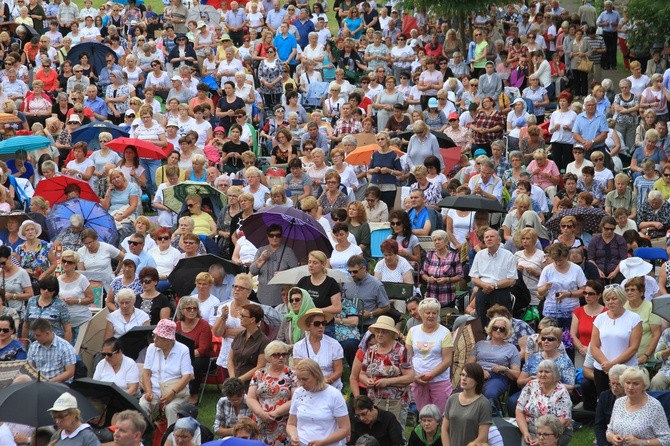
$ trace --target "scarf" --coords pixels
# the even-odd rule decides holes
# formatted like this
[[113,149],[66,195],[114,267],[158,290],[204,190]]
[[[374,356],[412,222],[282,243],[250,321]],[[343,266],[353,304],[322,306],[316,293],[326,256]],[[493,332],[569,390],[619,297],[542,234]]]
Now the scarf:
[[288,304],[289,311],[285,317],[291,321],[292,329],[292,342],[297,343],[303,336],[302,330],[298,326],[298,321],[309,309],[316,308],[311,297],[307,291],[296,287],[289,290],[289,299],[294,289],[299,289],[302,294],[302,301],[301,306],[297,313],[292,310],[290,301]]

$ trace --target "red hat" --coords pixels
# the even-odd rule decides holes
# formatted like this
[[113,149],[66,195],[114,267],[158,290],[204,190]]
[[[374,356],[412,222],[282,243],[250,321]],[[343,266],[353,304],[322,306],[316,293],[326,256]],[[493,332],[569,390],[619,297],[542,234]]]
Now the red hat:
[[454,112],[453,112],[448,116],[448,120],[458,120],[459,118],[458,114]]

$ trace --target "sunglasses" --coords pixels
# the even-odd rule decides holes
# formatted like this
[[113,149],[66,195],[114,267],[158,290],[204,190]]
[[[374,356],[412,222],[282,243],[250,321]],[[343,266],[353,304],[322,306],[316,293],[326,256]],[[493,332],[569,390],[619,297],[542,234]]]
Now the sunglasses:
[[189,208],[189,209],[193,207],[194,206],[196,205],[193,203],[189,203],[191,204],[187,204],[187,208]]
[[598,294],[595,292],[584,292],[584,295],[587,296],[594,296]]
[[198,307],[186,307],[182,309],[184,310],[182,311],[197,311],[198,309]]
[[403,223],[399,221],[394,221],[390,222],[391,226],[402,226]]
[[612,231],[616,228],[614,227],[604,227],[601,229],[609,231]]
[[161,237],[157,237],[157,240],[161,241],[170,240],[170,237],[168,236],[159,236]]
[[140,245],[144,243],[145,242],[138,241],[134,241],[130,240],[129,242],[128,240],[128,244],[134,246]]
[[11,329],[9,328],[0,328],[0,332],[5,333],[10,333],[11,331]]
[[150,284],[154,281],[151,279],[144,279],[143,281],[142,279],[142,284]]
[[497,326],[493,326],[492,329],[492,331],[496,331],[498,332],[505,333],[507,329],[506,328],[506,327]]
[[324,319],[324,321],[314,321],[312,322],[312,326],[317,327],[324,327],[328,324],[327,323]]
[[282,236],[282,234],[280,233],[270,233],[272,234],[268,234],[268,238],[281,238]]
[[242,290],[250,291],[250,289],[242,286],[237,285],[233,285],[233,289]]
[[69,260],[61,259],[61,263],[64,264],[69,264],[74,265],[76,262],[72,260]]
[[289,356],[289,354],[287,353],[273,353],[271,356],[275,358],[284,358]]
[[183,243],[186,245],[193,245],[197,242],[191,241],[184,241]]
[[55,292],[55,288],[44,288],[40,287],[41,290],[52,292]]
[[565,225],[561,225],[559,226],[563,229],[569,228],[571,228],[575,227],[571,224],[563,224]]
[[557,340],[557,338],[552,336],[542,336],[541,339],[541,341],[544,341],[553,342]]
[[293,299],[289,299],[290,303],[298,303],[302,301],[302,298],[291,298]]
[[110,357],[119,352],[116,350],[112,352],[100,352],[101,355],[105,357]]

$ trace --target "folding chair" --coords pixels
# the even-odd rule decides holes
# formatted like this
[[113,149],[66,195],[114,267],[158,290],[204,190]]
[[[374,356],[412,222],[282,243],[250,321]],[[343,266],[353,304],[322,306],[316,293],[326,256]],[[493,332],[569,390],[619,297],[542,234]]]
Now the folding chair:
[[206,373],[203,377],[199,399],[201,402],[203,397],[205,388],[207,384],[216,384],[218,390],[220,391],[220,385],[223,385],[224,379],[223,370],[216,363],[218,357],[221,349],[222,341],[222,337],[212,336],[212,348]]

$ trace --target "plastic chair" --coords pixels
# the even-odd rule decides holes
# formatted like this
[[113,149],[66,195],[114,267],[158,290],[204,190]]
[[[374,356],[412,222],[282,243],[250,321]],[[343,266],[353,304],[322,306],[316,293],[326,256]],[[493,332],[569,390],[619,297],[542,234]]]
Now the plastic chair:
[[382,258],[383,256],[381,249],[381,243],[388,238],[391,234],[391,228],[384,228],[382,229],[378,229],[371,232],[371,246],[370,244],[371,252],[371,256],[374,258]]
[[635,250],[633,254],[634,256],[650,262],[655,266],[661,266],[663,262],[668,261],[668,254],[665,248],[657,247],[640,247]]

